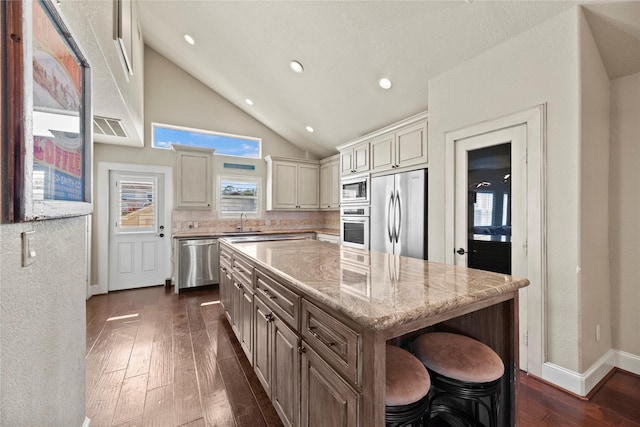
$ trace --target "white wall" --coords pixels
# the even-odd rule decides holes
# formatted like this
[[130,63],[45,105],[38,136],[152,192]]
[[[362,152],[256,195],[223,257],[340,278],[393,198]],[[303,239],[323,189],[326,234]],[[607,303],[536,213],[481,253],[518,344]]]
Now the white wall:
[[[581,9],[579,9],[580,59],[581,142],[580,161],[580,237],[579,245],[580,255],[579,293],[580,301],[579,313],[580,323],[580,361],[578,372],[583,372],[591,366],[612,347],[610,298],[611,290],[609,268],[609,207],[607,202],[609,195],[609,116],[609,79],[588,24]],[[599,324],[600,340],[596,336],[596,328]]]
[[[0,426],[82,426],[85,416],[85,334],[86,251],[85,216],[67,219],[44,221],[0,226],[0,357]],[[36,258],[31,266],[21,267],[21,232],[34,230]]]
[[429,246],[430,260],[444,261],[445,231],[443,226],[449,219],[444,217],[445,191],[445,160],[445,133],[487,120],[520,111],[547,102],[547,158],[546,167],[547,189],[547,266],[548,270],[547,311],[547,324],[548,360],[573,371],[580,371],[578,277],[576,271],[579,265],[580,159],[580,97],[578,43],[578,10],[574,8],[524,33],[433,79],[429,86],[429,163],[430,167],[429,192]]
[[612,312],[613,348],[633,354],[640,355],[640,275],[640,195],[640,72],[611,81],[611,122],[610,189],[609,212],[611,219],[611,229],[610,238],[611,252]]
[[[151,149],[151,126],[152,122],[262,138],[262,156],[268,155],[305,158],[307,154],[200,82],[173,63],[149,47],[145,47],[144,66],[144,124],[144,148],[135,148],[105,144],[94,144],[94,167],[97,171],[97,162],[112,162],[161,165],[174,167],[174,155],[172,150]],[[263,185],[266,181],[266,164],[264,160],[239,159],[226,156],[215,156],[214,167],[214,175],[221,172],[223,161],[238,162],[256,165],[255,171],[250,173],[262,177]],[[97,284],[98,246],[95,237],[92,241],[92,261],[91,284]],[[93,212],[93,237],[97,235],[101,217],[109,212]],[[106,192],[94,181],[94,201],[98,200]],[[235,175],[249,173],[238,169],[228,169],[225,173]]]

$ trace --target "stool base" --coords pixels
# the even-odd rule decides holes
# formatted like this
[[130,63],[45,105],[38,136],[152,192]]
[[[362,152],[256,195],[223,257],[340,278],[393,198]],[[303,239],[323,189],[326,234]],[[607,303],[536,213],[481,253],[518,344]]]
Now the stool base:
[[427,427],[429,424],[429,393],[421,399],[411,404],[398,406],[386,406],[385,415],[386,423],[386,427],[403,427],[407,426],[416,427]]
[[[499,403],[501,384],[501,379],[486,383],[469,383],[455,380],[439,375],[433,371],[429,371],[432,381],[432,388],[429,401],[431,418],[441,415],[445,418],[453,417],[465,426],[470,427],[479,427],[484,425],[480,420],[479,407],[483,408],[487,415],[489,427],[494,427],[498,426]],[[456,400],[461,403],[468,402],[473,408],[473,415],[456,405]],[[485,402],[483,398],[489,399],[489,404]]]

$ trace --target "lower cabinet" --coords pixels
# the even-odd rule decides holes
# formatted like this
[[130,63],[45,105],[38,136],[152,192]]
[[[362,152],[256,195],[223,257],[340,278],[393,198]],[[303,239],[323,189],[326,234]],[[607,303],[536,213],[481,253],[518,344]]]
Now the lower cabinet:
[[302,365],[301,382],[301,426],[306,427],[320,426],[349,427],[358,425],[358,417],[359,395],[355,390],[314,351],[303,342],[301,361]]
[[[357,362],[356,354],[359,348],[359,335],[327,312],[305,300],[299,293],[258,269],[248,265],[236,273],[234,254],[231,261],[221,262],[220,293],[226,316],[259,380],[270,399],[283,424],[288,427],[302,426],[306,427],[325,426],[347,427],[358,426],[361,395],[358,391]],[[251,283],[246,281],[250,271]]]
[[254,369],[258,378],[269,396],[281,420],[285,426],[299,426],[300,400],[299,401],[300,370],[299,339],[296,333],[283,322],[259,297],[254,297],[254,332],[255,336],[254,347]]
[[249,288],[232,276],[232,304],[233,310],[231,314],[231,326],[239,341],[243,350],[251,364],[253,363],[252,350],[253,326],[252,322],[253,314],[253,293]]

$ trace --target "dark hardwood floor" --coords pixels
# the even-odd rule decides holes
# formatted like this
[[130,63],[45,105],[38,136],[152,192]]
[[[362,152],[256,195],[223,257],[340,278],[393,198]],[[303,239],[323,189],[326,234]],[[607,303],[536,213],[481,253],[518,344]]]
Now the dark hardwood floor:
[[[217,288],[185,292],[175,296],[173,288],[154,287],[94,296],[87,301],[87,415],[91,420],[91,426],[238,426],[281,426],[280,421],[233,334],[221,310]],[[601,426],[640,427],[640,377],[619,370],[596,392],[590,401],[581,400],[524,374],[518,375],[517,422],[518,426]],[[128,315],[132,316],[111,320],[106,319]]]

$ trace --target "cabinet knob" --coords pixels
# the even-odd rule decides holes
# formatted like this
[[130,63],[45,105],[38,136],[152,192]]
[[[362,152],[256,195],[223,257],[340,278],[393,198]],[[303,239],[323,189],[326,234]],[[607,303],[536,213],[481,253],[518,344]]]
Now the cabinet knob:
[[272,313],[270,313],[265,316],[265,317],[267,321],[268,322],[272,322],[274,321],[274,317]]
[[306,348],[303,347],[305,346],[299,346],[298,349],[298,353],[301,354],[305,353],[306,352]]
[[239,289],[242,289],[243,287],[244,286],[240,283],[237,284],[237,285]]

